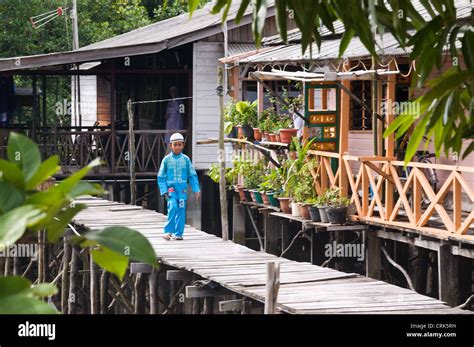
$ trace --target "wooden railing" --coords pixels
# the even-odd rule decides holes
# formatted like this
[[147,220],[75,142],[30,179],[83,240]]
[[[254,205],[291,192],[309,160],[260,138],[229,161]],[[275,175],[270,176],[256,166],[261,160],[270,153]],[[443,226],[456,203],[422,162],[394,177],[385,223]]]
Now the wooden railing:
[[[310,156],[316,156],[318,160],[318,167],[313,173],[316,191],[321,194],[328,188],[339,188],[343,194],[349,196],[355,208],[354,217],[360,220],[370,221],[405,228],[425,231],[429,233],[466,235],[474,220],[474,210],[467,208],[463,208],[463,191],[470,204],[474,203],[474,190],[462,175],[468,173],[474,173],[473,167],[410,162],[405,167],[403,162],[388,157],[359,157],[319,151],[309,151]],[[447,179],[440,183],[438,189],[434,189],[427,176],[427,170],[435,170],[438,174],[442,171],[448,171]],[[334,172],[332,168],[331,161],[338,161],[338,169]]]
[[[76,131],[68,129],[37,129],[33,137],[30,131],[28,135],[38,144],[43,160],[52,155],[58,155],[60,159],[61,170],[60,174],[68,174],[78,170],[97,157],[102,158],[103,164],[92,171],[90,175],[106,175],[125,174],[129,173],[129,168],[128,137],[128,130],[115,130],[115,140],[111,129],[103,129],[91,128],[80,131]],[[166,152],[165,135],[176,131],[168,130],[135,130],[135,170],[137,174],[156,174]],[[0,157],[6,157],[7,134],[0,136]],[[188,131],[179,131],[185,136],[185,142],[189,141]]]

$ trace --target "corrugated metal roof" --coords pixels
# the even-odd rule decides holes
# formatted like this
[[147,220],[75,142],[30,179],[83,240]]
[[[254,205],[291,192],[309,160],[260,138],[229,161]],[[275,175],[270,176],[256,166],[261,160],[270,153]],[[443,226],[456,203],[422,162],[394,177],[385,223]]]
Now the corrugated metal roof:
[[[211,15],[210,12],[215,3],[212,2],[207,4],[201,9],[194,12],[191,19],[187,13],[140,28],[81,48],[81,50],[129,46],[167,41],[170,41],[167,47],[171,48],[183,44],[186,34],[195,37],[192,41],[202,38],[198,34],[207,28],[221,28],[221,14]],[[241,2],[233,2],[228,12],[228,27],[230,30],[229,26],[236,16]],[[269,1],[269,11],[267,15],[273,14],[274,1]],[[244,16],[251,14],[250,6],[245,13]],[[203,37],[209,36],[209,34],[205,34]]]
[[[338,58],[339,53],[340,39],[332,39],[328,40],[323,40],[319,51],[316,44],[311,44],[311,51],[309,47],[303,55],[301,44],[293,44],[280,46],[268,51],[258,53],[239,60],[242,63],[272,63],[279,62],[283,63],[300,62],[310,62],[316,60],[333,60]],[[378,47],[376,50],[378,55],[383,56],[399,56],[408,55],[412,52],[410,48],[401,48],[397,40],[389,33],[385,33],[383,36],[377,35],[376,40]],[[342,58],[359,58],[371,56],[358,37],[354,37],[349,44]],[[457,11],[457,17],[462,18],[470,16],[473,5],[469,3],[469,0],[456,0],[455,3]],[[428,12],[417,0],[414,5],[421,15],[428,16]],[[296,38],[299,32],[293,30],[293,38]],[[272,44],[278,40],[273,40]]]
[[[473,6],[470,0],[456,0],[454,1],[457,12],[457,17],[462,18],[470,16],[471,10]],[[334,33],[330,31],[327,27],[323,26],[318,29],[321,37],[344,34],[345,30],[343,23],[339,21],[337,21],[333,24],[335,31]],[[301,43],[301,33],[298,28],[287,31],[287,41],[289,44],[294,43]],[[432,18],[429,14],[425,7],[422,5],[420,1],[416,0],[411,2],[416,11],[427,20]],[[283,44],[283,42],[279,35],[275,35],[262,39],[264,45],[279,45]],[[391,7],[387,4],[389,9]]]
[[228,43],[228,56],[231,56],[257,50],[256,45],[253,43]]
[[[222,32],[221,18],[220,14],[213,15],[209,13],[214,3],[208,3],[201,9],[195,11],[190,19],[188,13],[184,14],[131,31],[118,36],[83,47],[76,51],[60,52],[30,56],[6,58],[0,59],[0,71],[4,71],[40,67],[87,62],[118,57],[138,55],[154,53],[201,39]],[[231,29],[251,22],[251,7],[246,11],[240,23],[234,23],[240,2],[234,2],[229,9],[227,20],[227,28]],[[267,18],[274,15],[274,0],[268,0]],[[247,47],[250,51],[253,47]]]

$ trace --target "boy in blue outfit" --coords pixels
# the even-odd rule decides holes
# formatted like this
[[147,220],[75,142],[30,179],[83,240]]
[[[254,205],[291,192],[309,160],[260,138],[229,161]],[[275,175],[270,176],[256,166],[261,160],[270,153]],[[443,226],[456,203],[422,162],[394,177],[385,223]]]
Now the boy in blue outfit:
[[187,193],[187,184],[189,182],[197,200],[200,198],[200,189],[197,174],[188,156],[182,153],[184,146],[184,137],[179,133],[173,133],[170,138],[170,143],[171,153],[165,156],[161,164],[157,177],[159,189],[161,194],[167,201],[167,206],[168,210],[167,221],[164,228],[164,239],[169,241],[172,237],[175,240],[183,240],[183,235],[185,224],[185,217]]

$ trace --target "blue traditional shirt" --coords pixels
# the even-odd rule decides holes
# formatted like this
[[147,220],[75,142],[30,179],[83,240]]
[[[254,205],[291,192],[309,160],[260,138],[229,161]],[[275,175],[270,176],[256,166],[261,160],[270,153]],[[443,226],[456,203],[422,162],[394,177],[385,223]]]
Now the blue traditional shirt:
[[187,184],[190,183],[193,192],[200,192],[198,177],[189,157],[182,153],[177,155],[172,152],[163,158],[157,177],[158,184],[161,195],[168,193],[170,197],[176,197],[179,199],[187,199]]

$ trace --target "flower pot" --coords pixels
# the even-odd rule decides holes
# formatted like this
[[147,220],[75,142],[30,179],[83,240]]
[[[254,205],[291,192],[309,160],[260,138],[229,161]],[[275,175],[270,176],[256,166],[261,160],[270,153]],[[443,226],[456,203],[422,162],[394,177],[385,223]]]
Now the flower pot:
[[281,139],[279,134],[276,134],[276,142],[281,142]]
[[301,214],[299,208],[298,203],[297,203],[293,201],[291,202],[292,216],[297,217],[301,217]]
[[276,134],[271,133],[269,134],[270,142],[276,142]]
[[279,132],[282,144],[283,143],[291,143],[292,139],[292,137],[297,136],[297,129],[293,128],[288,128],[290,129],[280,129]]
[[320,206],[318,207],[319,211],[321,220],[321,222],[325,223],[329,223],[329,219],[327,214],[326,211],[327,206]]
[[243,187],[239,186],[238,185],[237,189],[241,201],[247,201],[246,198],[245,192]]
[[283,197],[279,197],[278,199],[282,212],[287,213],[291,213],[290,200],[289,198]]
[[261,194],[258,190],[252,190],[253,193],[255,198],[255,202],[259,204],[263,204],[263,202]]
[[243,139],[245,137],[243,132],[242,127],[243,126],[239,125],[237,127],[237,138],[239,139]]
[[245,197],[245,201],[250,202],[254,201],[253,200],[252,195],[250,191],[246,189],[243,189]]
[[269,132],[267,131],[263,131],[263,136],[266,141],[270,141],[269,134]]
[[253,128],[253,136],[256,141],[261,141],[262,139],[262,135],[259,129],[260,128]]
[[310,216],[310,217],[313,222],[319,222],[321,221],[321,217],[319,211],[319,209],[315,206],[309,206],[308,209]]
[[326,210],[329,220],[330,224],[345,224],[347,219],[347,207],[343,206],[345,207],[328,207]]
[[261,192],[260,191],[263,202],[263,204],[268,205],[270,205],[269,199],[266,193],[267,192]]
[[228,138],[237,138],[238,134],[238,130],[237,127],[233,126],[231,131],[228,135],[227,133]]
[[276,197],[275,199],[274,194],[276,193],[272,192],[267,192],[266,194],[269,200],[271,206],[278,207],[279,207],[279,201]]
[[299,208],[301,216],[306,219],[310,219],[311,218],[309,213],[308,206],[308,205],[302,203],[298,203]]
[[253,141],[254,137],[254,132],[252,126],[251,126],[247,124],[243,124],[245,125],[242,125],[242,130],[244,137],[246,137],[249,141]]

